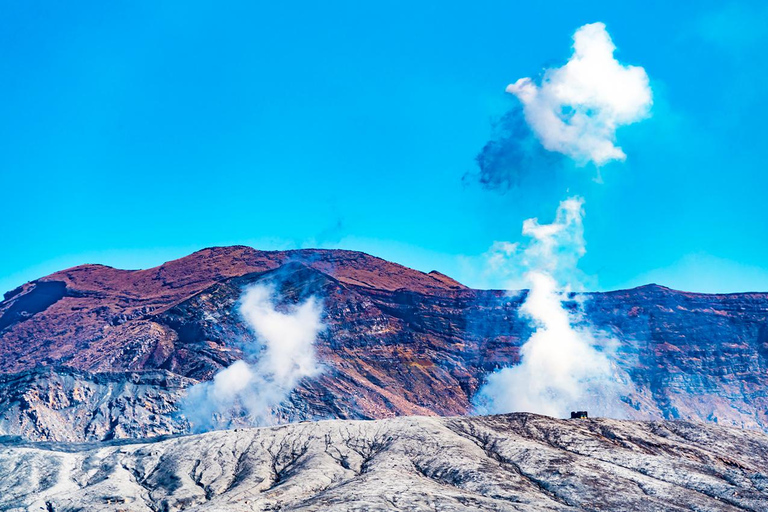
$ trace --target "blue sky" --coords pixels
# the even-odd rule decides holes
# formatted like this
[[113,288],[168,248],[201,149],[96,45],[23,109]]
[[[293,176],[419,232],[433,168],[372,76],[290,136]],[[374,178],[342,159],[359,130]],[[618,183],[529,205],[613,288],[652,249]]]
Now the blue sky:
[[[3,291],[64,267],[90,262],[129,268],[145,268],[210,245],[246,244],[265,249],[323,246],[363,250],[425,271],[436,269],[473,285],[494,286],[493,278],[478,278],[481,256],[495,240],[519,240],[521,221],[532,216],[550,221],[559,201],[572,194],[585,198],[587,253],[580,265],[602,290],[654,282],[694,291],[768,290],[768,216],[765,209],[768,180],[765,161],[768,63],[768,9],[763,2],[507,2],[330,2],[326,3],[194,2],[29,2],[4,2],[0,24],[0,234],[0,287]],[[517,105],[516,97],[503,92],[507,84],[566,62],[575,29],[596,21],[604,22],[618,49],[617,60],[646,68],[654,95],[652,118],[619,129],[617,138],[628,159],[596,169],[569,163],[556,172],[541,171],[513,190],[487,190],[472,179],[476,156],[490,137],[492,121]]]

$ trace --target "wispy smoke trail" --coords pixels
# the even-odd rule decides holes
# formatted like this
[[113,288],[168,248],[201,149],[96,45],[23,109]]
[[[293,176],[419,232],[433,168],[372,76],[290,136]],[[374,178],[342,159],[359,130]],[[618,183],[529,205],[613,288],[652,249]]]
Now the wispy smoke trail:
[[522,105],[518,105],[493,122],[491,138],[483,147],[475,159],[478,169],[477,173],[468,172],[463,178],[464,182],[475,178],[483,188],[504,193],[518,187],[528,188],[536,185],[543,172],[553,176],[562,167],[565,157],[559,153],[550,151],[544,148],[524,117]]
[[255,346],[245,348],[246,359],[237,361],[216,374],[213,380],[195,385],[189,391],[183,409],[183,413],[196,431],[225,428],[231,423],[234,410],[242,411],[247,417],[239,419],[255,426],[274,423],[273,409],[286,399],[302,379],[316,376],[323,370],[316,356],[315,343],[318,335],[325,327],[322,321],[322,309],[319,301],[314,296],[284,312],[276,309],[275,289],[270,286],[259,284],[247,288],[240,302],[239,311],[258,341]]
[[620,408],[620,386],[610,356],[613,341],[592,332],[582,318],[578,301],[567,299],[572,286],[564,278],[576,275],[576,263],[585,253],[583,230],[583,201],[579,198],[570,198],[560,203],[555,220],[552,224],[540,224],[536,218],[525,220],[522,233],[532,238],[525,250],[508,254],[510,265],[522,265],[530,290],[521,308],[521,314],[533,324],[534,332],[521,348],[521,361],[519,365],[502,369],[491,375],[474,400],[478,411],[484,413],[497,413],[524,411],[563,417],[570,410],[588,408],[603,415],[616,415]]

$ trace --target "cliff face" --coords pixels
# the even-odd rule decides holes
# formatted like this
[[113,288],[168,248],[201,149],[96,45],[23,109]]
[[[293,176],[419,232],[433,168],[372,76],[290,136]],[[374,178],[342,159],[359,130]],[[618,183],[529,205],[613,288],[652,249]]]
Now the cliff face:
[[[530,329],[516,314],[525,295],[469,289],[441,274],[419,272],[360,253],[325,250],[263,252],[244,247],[211,248],[149,270],[128,271],[90,265],[55,273],[11,292],[0,305],[0,384],[0,423],[5,432],[23,434],[36,439],[96,439],[182,432],[187,426],[173,414],[185,386],[206,379],[242,356],[241,347],[252,338],[235,310],[243,288],[254,282],[273,281],[287,303],[314,294],[323,297],[328,328],[322,335],[317,350],[327,369],[320,377],[303,382],[277,414],[285,419],[338,418],[380,418],[397,415],[452,415],[468,413],[473,396],[488,373],[500,366],[515,364]],[[768,428],[768,294],[707,295],[678,292],[653,285],[625,291],[590,294],[586,303],[587,320],[619,340],[619,365],[637,387],[625,406],[636,417],[701,419],[740,426]],[[150,423],[150,427],[111,424],[126,409]],[[72,395],[79,384],[103,399],[79,402],[56,397]],[[94,417],[65,431],[56,426],[59,417]],[[145,378],[148,384],[114,390],[120,383]],[[40,368],[47,368],[55,377],[41,377]],[[60,381],[61,393],[48,388]]]
[[452,418],[406,417],[368,422],[335,420],[257,429],[240,429],[155,441],[132,443],[94,443],[87,445],[21,443],[0,439],[0,508],[4,510],[203,511],[293,510],[298,511],[434,511],[465,512],[481,510],[511,511],[763,511],[768,500],[768,436],[760,432],[684,422],[640,422],[609,420],[559,420],[526,413],[500,416]]
[[54,440],[72,440],[152,437],[183,432],[188,428],[186,422],[175,414],[178,402],[185,396],[185,389],[195,381],[164,371],[123,372],[94,374],[64,367],[55,370],[47,368],[0,376],[0,432],[24,435],[27,439]]

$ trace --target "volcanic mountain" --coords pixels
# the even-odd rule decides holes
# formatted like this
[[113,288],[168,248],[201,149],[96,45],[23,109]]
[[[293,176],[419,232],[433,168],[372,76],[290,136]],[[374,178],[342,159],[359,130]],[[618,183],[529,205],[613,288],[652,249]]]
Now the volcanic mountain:
[[[326,369],[319,377],[304,380],[275,413],[283,419],[370,419],[404,415],[464,415],[472,410],[472,399],[490,371],[519,362],[519,349],[531,330],[517,312],[527,293],[471,289],[438,272],[424,273],[359,252],[330,250],[263,251],[237,246],[210,248],[148,270],[122,270],[99,265],[85,265],[54,273],[8,292],[0,305],[0,433],[20,435],[33,440],[96,440],[139,437],[186,432],[189,426],[178,414],[179,402],[191,384],[212,378],[215,373],[243,356],[243,344],[253,337],[236,310],[243,289],[252,283],[273,282],[285,303],[294,303],[312,295],[322,297],[327,328],[321,335],[317,352]],[[622,403],[632,417],[648,419],[695,419],[753,428],[768,427],[768,293],[709,295],[674,291],[655,284],[630,290],[586,294],[585,311],[589,324],[619,340],[618,365],[635,390]]]

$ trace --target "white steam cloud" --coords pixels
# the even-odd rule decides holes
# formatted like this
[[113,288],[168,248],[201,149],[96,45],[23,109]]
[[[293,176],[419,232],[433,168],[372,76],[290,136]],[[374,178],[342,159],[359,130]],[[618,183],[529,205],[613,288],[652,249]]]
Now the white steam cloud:
[[647,75],[643,67],[622,65],[613,56],[616,47],[602,22],[582,26],[574,34],[573,55],[563,67],[547,69],[538,87],[530,78],[522,78],[506,87],[507,92],[514,94],[522,102],[526,120],[546,149],[564,154],[583,164],[590,162],[601,165],[613,160],[625,160],[626,154],[615,144],[617,128],[640,120],[648,116],[652,103],[652,93]]
[[184,414],[197,431],[226,427],[230,424],[232,411],[238,409],[245,413],[247,423],[257,425],[274,423],[273,409],[285,400],[302,379],[316,376],[321,373],[322,367],[318,361],[315,346],[316,337],[325,327],[322,321],[322,310],[319,300],[313,297],[282,312],[276,309],[275,289],[270,286],[258,284],[247,289],[240,302],[239,311],[258,341],[256,347],[245,347],[246,360],[239,360],[217,373],[211,381],[200,383],[190,388],[183,410]]
[[554,223],[541,225],[536,218],[525,220],[522,233],[532,238],[530,242],[521,252],[510,253],[509,265],[523,265],[527,270],[525,277],[531,289],[521,308],[521,314],[531,322],[534,332],[521,348],[521,361],[519,365],[501,369],[490,376],[474,401],[480,413],[503,413],[515,411],[524,411],[562,417],[571,410],[587,408],[604,415],[615,415],[620,408],[619,396],[620,384],[610,357],[613,340],[599,336],[592,332],[581,317],[579,300],[570,299],[570,308],[565,305],[572,287],[566,283],[558,283],[557,276],[575,275],[578,259],[586,253],[583,232],[583,201],[579,198],[570,198],[560,203]]

